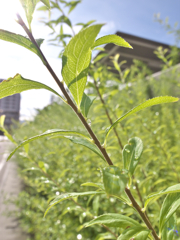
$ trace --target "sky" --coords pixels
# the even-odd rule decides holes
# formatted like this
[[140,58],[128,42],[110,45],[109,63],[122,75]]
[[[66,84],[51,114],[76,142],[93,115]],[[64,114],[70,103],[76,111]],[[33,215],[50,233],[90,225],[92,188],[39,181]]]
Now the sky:
[[[152,0],[150,1],[144,0],[83,0],[70,15],[70,19],[74,25],[80,22],[87,22],[91,20],[96,20],[97,23],[106,23],[98,37],[109,34],[113,34],[117,31],[121,31],[130,34],[171,45],[175,43],[174,35],[167,34],[167,31],[158,23],[154,21],[154,14],[160,13],[161,19],[165,20],[166,17],[169,17],[169,23],[173,26],[176,22],[180,22],[180,16],[179,12],[180,8],[180,0]],[[60,92],[56,84],[47,70],[36,55],[28,50],[17,45],[0,40],[0,78],[6,79],[14,76],[18,73],[20,74],[25,78],[41,82]],[[35,11],[32,27],[33,35],[37,38],[44,38],[45,40],[41,48],[49,62],[58,76],[61,78],[61,60],[57,58],[60,50],[58,47],[55,47],[48,44],[49,35],[51,30],[38,21],[44,16],[40,11]],[[30,90],[21,94],[21,120],[32,118],[36,113],[35,109],[41,109],[50,103],[51,95],[47,90]],[[25,15],[21,6],[19,0],[0,0],[0,29],[6,30],[26,36],[22,28],[15,22],[16,15],[14,14],[18,11],[25,21]],[[58,14],[55,10],[52,15],[52,19],[56,19]],[[78,32],[79,27],[75,26],[75,32]],[[65,27],[66,32],[70,32],[69,28]],[[42,5],[40,3],[37,8]]]

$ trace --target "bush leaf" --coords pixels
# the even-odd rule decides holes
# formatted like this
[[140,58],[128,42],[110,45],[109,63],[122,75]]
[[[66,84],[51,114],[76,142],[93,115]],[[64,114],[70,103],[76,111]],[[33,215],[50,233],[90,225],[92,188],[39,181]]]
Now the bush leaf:
[[103,194],[104,192],[89,191],[89,192],[71,193],[66,193],[58,196],[52,201],[51,201],[49,205],[50,205],[46,211],[44,215],[44,217],[45,217],[48,211],[54,206],[60,202],[65,200],[68,199],[77,197],[82,196],[92,195]]
[[111,43],[112,43],[119,46],[128,48],[132,48],[132,46],[122,38],[119,36],[114,34],[112,35],[107,35],[100,38],[96,40],[92,48],[94,48],[100,45]]
[[[0,40],[4,40],[5,41],[14,43],[26,48],[27,49],[33,52],[39,56],[44,63],[44,60],[39,51],[37,47],[27,38],[21,35],[17,34],[4,30],[0,29]],[[44,39],[36,39],[37,44],[40,46],[42,44],[43,40]]]
[[146,208],[149,203],[152,199],[156,199],[163,195],[171,193],[175,193],[180,192],[180,184],[175,184],[177,185],[174,185],[170,187],[166,188],[166,189],[159,192],[154,193],[147,196],[144,207]]
[[117,240],[128,240],[134,237],[135,240],[145,240],[147,239],[150,232],[150,231],[145,228],[141,226],[137,226],[135,227],[131,227],[127,229],[119,236]]
[[171,216],[165,224],[163,228],[162,227],[162,231],[160,231],[161,239],[173,240],[174,238],[175,232],[177,231],[176,227],[177,229],[177,223],[176,219],[175,214]]
[[129,203],[129,199],[127,198],[125,194],[123,194],[128,181],[128,175],[123,173],[118,167],[114,166],[110,166],[102,169],[103,179],[104,187],[106,192],[108,196],[115,196],[121,199],[127,203]]
[[91,106],[96,97],[94,96],[89,96],[84,93],[82,99],[80,107],[81,112],[86,118],[88,115],[88,113]]
[[23,78],[19,73],[12,78],[10,78],[1,82],[0,85],[0,99],[14,94],[21,93],[21,92],[33,89],[45,89],[49,91],[50,91],[55,94],[59,97],[64,101],[65,101],[58,93],[51,88],[44,84],[38,82]]
[[85,227],[88,227],[97,224],[103,224],[109,227],[117,227],[124,228],[124,229],[129,226],[132,227],[137,227],[141,225],[136,221],[131,218],[121,214],[113,213],[108,213],[100,216],[99,216],[91,221],[87,223],[85,223]]
[[129,116],[139,111],[148,107],[149,107],[159,104],[166,103],[175,102],[179,100],[179,98],[177,98],[169,96],[162,96],[160,97],[156,97],[148,100],[143,103],[132,109],[122,116],[115,121],[111,126],[106,129],[105,142],[106,144],[106,140],[111,130],[115,127],[116,127],[117,124]]
[[[75,131],[71,131],[59,129],[53,129],[45,132],[44,133],[33,137],[25,140],[18,145],[17,148],[12,151],[7,160],[9,160],[18,149],[26,144],[38,139],[45,137],[55,138],[56,137],[62,137],[67,138],[74,142],[78,144],[83,145],[90,149],[98,155],[104,160],[104,158],[100,151],[99,150],[96,146],[96,145],[92,143],[91,139],[86,136],[85,135]],[[72,138],[72,135],[80,136],[76,139],[77,138]]]
[[160,213],[160,218],[159,222],[160,232],[164,229],[163,228],[167,222],[177,209],[180,205],[180,193],[170,193],[172,194],[168,194],[164,200]]
[[81,184],[81,186],[89,186],[99,188],[103,190],[104,190],[104,185],[102,183],[98,183],[89,182]]
[[106,161],[100,150],[98,148],[91,140],[92,139],[85,138],[74,136],[65,136],[65,138],[67,138],[72,141],[72,142],[77,144],[82,145],[88,148],[98,155],[105,161]]
[[[29,27],[31,30],[31,23],[33,18],[33,14],[37,3],[39,1],[37,0],[20,0],[21,4],[25,11],[27,20],[28,22]],[[44,0],[46,1],[48,0]]]
[[41,2],[45,4],[48,8],[49,10],[50,8],[50,4],[49,0],[40,0]]
[[99,24],[100,25],[94,25],[82,30],[70,40],[69,44],[67,45],[63,54],[62,61],[62,74],[64,82],[65,82],[73,96],[75,101],[76,102],[79,109],[80,109],[80,105],[83,95],[87,79],[87,74],[91,59],[91,49],[94,43],[96,37],[100,30],[103,25]]
[[17,146],[17,144],[15,140],[13,139],[12,135],[10,135],[8,131],[4,128],[5,115],[1,115],[0,118],[0,131],[2,131],[7,138],[13,143]]
[[123,159],[124,169],[127,169],[130,176],[132,176],[134,173],[136,167],[138,163],[142,153],[143,149],[143,144],[141,139],[137,137],[134,137],[129,140],[128,144],[124,146],[123,153],[122,151]]

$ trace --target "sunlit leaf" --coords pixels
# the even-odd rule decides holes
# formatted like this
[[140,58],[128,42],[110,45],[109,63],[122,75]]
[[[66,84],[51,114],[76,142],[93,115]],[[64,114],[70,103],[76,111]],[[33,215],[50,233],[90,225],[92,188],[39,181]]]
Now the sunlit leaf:
[[65,200],[68,199],[77,197],[82,196],[95,195],[105,193],[103,192],[89,191],[89,192],[71,193],[66,193],[58,196],[52,201],[51,201],[49,205],[50,205],[46,211],[44,215],[44,217],[45,217],[48,211],[54,206],[60,202]]
[[13,137],[5,128],[0,126],[0,131],[2,131],[7,138],[14,144],[17,146],[17,142],[15,141]]
[[0,85],[0,99],[14,94],[20,93],[24,91],[35,89],[45,89],[55,94],[59,97],[64,101],[65,101],[58,93],[51,88],[42,83],[38,82],[23,78],[20,74],[18,74],[13,77],[15,78],[10,78],[1,82]]
[[[39,56],[44,63],[44,60],[41,55],[37,47],[27,38],[21,35],[17,34],[4,30],[0,29],[0,40],[4,40],[5,41],[14,43],[26,48],[27,49],[33,52]],[[44,39],[37,39],[36,41],[40,47],[40,44],[42,44],[43,40]]]
[[[20,0],[21,4],[25,11],[27,20],[29,25],[30,30],[31,28],[31,23],[33,18],[33,14],[37,3],[39,1],[37,0]],[[48,0],[44,0],[46,1]]]
[[127,229],[119,236],[117,240],[128,240],[132,238],[134,238],[136,240],[145,240],[147,239],[150,232],[150,231],[145,228],[141,226],[136,227],[138,226],[134,227],[131,227]]
[[[17,148],[10,154],[7,160],[9,160],[16,151],[21,147],[35,140],[46,137],[52,138],[63,137],[68,139],[74,142],[75,143],[85,146],[90,149],[98,155],[105,161],[103,156],[100,151],[95,144],[92,143],[91,139],[90,139],[86,136],[85,135],[75,131],[71,131],[59,129],[52,129],[54,130],[49,130],[42,134],[35,136],[31,138],[27,139],[19,144]],[[75,138],[75,137],[73,138],[73,135],[79,136]]]
[[134,137],[129,140],[128,144],[124,146],[123,153],[122,151],[123,159],[124,169],[127,169],[131,177],[134,173],[136,167],[138,163],[142,153],[143,149],[143,144],[141,139],[137,137]]
[[99,216],[91,221],[85,224],[84,226],[87,227],[97,224],[103,224],[109,227],[117,227],[124,228],[124,229],[130,226],[131,227],[135,227],[142,226],[139,223],[131,218],[121,214],[113,213],[109,213],[107,214],[106,214]]
[[147,196],[144,207],[146,208],[149,203],[152,199],[156,199],[163,195],[171,193],[175,193],[180,192],[180,184],[175,184],[177,185],[174,185],[170,187],[166,188],[166,189],[159,192],[153,193]]
[[180,205],[180,193],[170,193],[172,194],[168,194],[164,200],[163,204],[161,208],[160,214],[159,225],[160,230],[161,232],[163,228],[166,223],[178,208]]
[[105,143],[106,141],[106,140],[111,130],[115,127],[116,127],[117,124],[129,116],[135,113],[140,111],[141,110],[146,108],[149,107],[159,104],[166,103],[175,102],[179,100],[179,98],[177,98],[169,96],[162,96],[160,97],[156,97],[148,100],[143,103],[132,109],[121,117],[116,120],[111,126],[107,128],[105,138]]
[[0,118],[0,126],[3,127],[4,127],[5,115],[1,115]]
[[81,112],[86,118],[88,115],[88,113],[90,108],[93,103],[93,101],[94,101],[96,97],[94,96],[89,96],[84,93],[82,99],[80,107]]
[[100,30],[102,26],[102,24],[98,24],[100,25],[94,25],[82,30],[78,34],[74,36],[66,47],[62,58],[62,74],[64,82],[65,82],[73,96],[75,101],[76,102],[79,109],[80,109],[80,105],[83,95],[87,79],[87,75],[90,62],[91,58],[91,48],[94,43],[96,37]]
[[116,35],[107,35],[102,37],[98,39],[97,39],[92,47],[93,48],[97,47],[97,46],[105,44],[112,43],[119,46],[128,48],[132,48],[132,46],[122,38],[120,36]]

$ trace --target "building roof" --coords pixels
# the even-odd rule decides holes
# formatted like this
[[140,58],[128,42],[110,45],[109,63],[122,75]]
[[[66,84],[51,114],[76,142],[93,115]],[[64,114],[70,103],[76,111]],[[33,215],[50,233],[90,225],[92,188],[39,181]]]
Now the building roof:
[[153,72],[157,72],[161,70],[162,61],[155,55],[154,51],[160,46],[164,48],[170,49],[169,45],[162,43],[146,39],[118,31],[116,34],[126,40],[133,48],[133,49],[126,48],[117,46],[111,43],[106,45],[105,48],[106,52],[110,55],[100,60],[100,62],[105,64],[109,66],[112,66],[111,59],[110,61],[109,56],[114,56],[114,55],[119,54],[120,54],[119,62],[120,61],[127,60],[126,64],[122,65],[122,70],[123,70],[128,67],[130,67],[133,62],[133,58],[141,61],[147,64],[147,65],[152,71]]

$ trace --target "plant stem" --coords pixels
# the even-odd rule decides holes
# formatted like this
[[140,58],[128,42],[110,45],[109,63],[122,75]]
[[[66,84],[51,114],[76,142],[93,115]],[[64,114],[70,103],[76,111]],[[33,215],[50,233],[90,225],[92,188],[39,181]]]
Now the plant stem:
[[[72,108],[79,118],[93,140],[96,145],[102,153],[106,160],[109,165],[113,165],[113,164],[110,158],[107,153],[105,148],[103,148],[99,141],[94,133],[91,128],[86,121],[84,117],[78,110],[76,106],[68,94],[63,84],[59,79],[51,67],[48,62],[38,45],[32,34],[27,27],[22,19],[19,14],[17,14],[18,22],[23,28],[27,34],[33,44],[36,46],[44,61],[44,64],[51,74],[61,90],[67,100],[67,104]],[[125,191],[131,201],[133,206],[138,212],[146,224],[148,228],[152,231],[153,237],[154,235],[155,240],[160,240],[148,219],[146,215],[141,209],[139,205],[137,203],[132,195],[130,190],[127,188],[126,187]]]
[[62,92],[67,100],[67,102],[77,115],[90,135],[94,141],[94,142],[99,149],[102,153],[104,157],[109,165],[113,165],[113,164],[107,153],[105,148],[103,148],[103,147],[92,130],[91,128],[86,121],[86,120],[83,115],[79,112],[76,106],[68,94],[63,84],[59,79],[49,64],[47,60],[42,52],[39,47],[34,38],[32,34],[27,27],[23,21],[19,14],[17,14],[18,22],[23,28],[34,45],[36,46],[40,53],[43,58],[45,66],[49,71],[59,87]]
[[[106,106],[106,104],[103,98],[102,97],[97,84],[96,80],[94,78],[94,84],[96,88],[96,90],[103,106],[105,110],[105,112],[109,121],[111,125],[113,124],[112,120],[109,114],[109,112]],[[123,146],[119,136],[117,132],[116,128],[113,128],[115,134],[117,138],[119,144],[121,148],[122,150],[123,148]]]
[[155,240],[160,240],[160,239],[156,233],[149,220],[147,216],[142,210],[140,206],[139,206],[131,193],[131,191],[127,188],[125,188],[125,191],[131,201],[131,202],[133,206],[138,212],[141,217],[146,225],[152,232],[152,234]]
[[[137,193],[143,207],[143,205],[144,205],[141,193],[140,192],[139,187],[136,180],[135,179],[135,184],[134,182],[136,189]],[[133,178],[134,180],[134,175]]]

